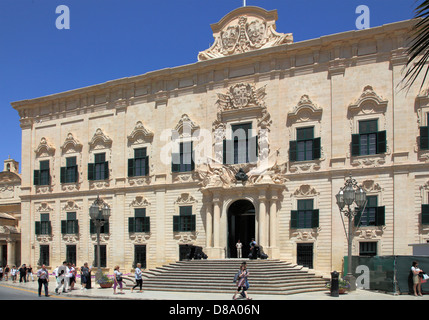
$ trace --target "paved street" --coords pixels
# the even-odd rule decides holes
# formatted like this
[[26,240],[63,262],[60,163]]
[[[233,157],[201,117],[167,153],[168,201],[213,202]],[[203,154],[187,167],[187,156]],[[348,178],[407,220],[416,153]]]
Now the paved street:
[[[124,290],[124,294],[113,295],[113,289],[102,289],[97,286],[89,290],[80,290],[80,284],[76,285],[77,289],[65,294],[56,295],[54,291],[56,282],[52,276],[49,283],[49,294],[52,296],[47,298],[43,296],[39,298],[37,294],[37,290],[38,286],[37,281],[25,283],[12,283],[12,281],[0,281],[0,300],[17,299],[23,300],[34,299],[92,299],[103,300],[108,299],[141,300],[181,300],[194,301],[203,300],[232,301],[233,291],[229,294],[217,293],[195,293],[179,292],[145,291],[139,294],[137,290],[132,293],[128,290]],[[254,294],[249,290],[249,295],[254,301],[271,300],[318,300],[335,301],[350,300],[388,300],[392,301],[409,300],[413,301],[429,300],[429,295],[425,295],[421,297],[416,297],[412,295],[395,295],[366,290],[360,290],[335,297],[331,297],[328,291],[322,291],[311,293],[307,293],[288,295],[268,295]]]

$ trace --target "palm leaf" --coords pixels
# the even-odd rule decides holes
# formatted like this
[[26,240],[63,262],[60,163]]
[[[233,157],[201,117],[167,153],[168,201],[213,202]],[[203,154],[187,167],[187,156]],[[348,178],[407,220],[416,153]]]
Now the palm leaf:
[[424,71],[424,76],[420,88],[421,91],[429,72],[429,68],[427,65],[425,71],[424,69],[426,64],[429,60],[429,0],[424,0],[415,10],[415,18],[416,22],[411,31],[411,45],[406,51],[408,58],[406,66],[407,70],[404,77],[403,81],[405,81],[405,87],[409,89],[414,83],[422,71]]

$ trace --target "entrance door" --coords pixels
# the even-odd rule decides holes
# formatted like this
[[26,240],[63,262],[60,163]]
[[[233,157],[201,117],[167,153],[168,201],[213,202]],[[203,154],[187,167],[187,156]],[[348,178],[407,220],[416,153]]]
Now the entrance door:
[[255,209],[252,203],[247,200],[237,200],[228,208],[228,248],[227,257],[232,258],[237,258],[236,244],[239,239],[242,244],[242,258],[247,258],[250,252],[250,243],[252,238],[255,238]]
[[297,246],[297,264],[312,269],[313,267],[313,243],[298,243]]

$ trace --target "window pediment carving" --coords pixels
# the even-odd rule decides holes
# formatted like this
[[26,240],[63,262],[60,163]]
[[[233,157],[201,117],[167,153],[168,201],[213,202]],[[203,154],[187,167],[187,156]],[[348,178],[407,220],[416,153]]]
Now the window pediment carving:
[[36,208],[36,211],[39,212],[44,213],[48,213],[54,210],[48,203],[44,202],[40,204],[39,207]]
[[65,204],[62,208],[62,210],[66,212],[71,211],[80,211],[82,208],[77,205],[78,204],[73,201],[74,200],[70,200],[65,203]]
[[356,115],[363,114],[384,113],[387,107],[388,101],[379,96],[374,90],[372,86],[368,85],[364,88],[360,97],[353,103],[348,106],[348,114],[349,118],[350,118]]
[[294,107],[292,111],[288,113],[287,123],[288,127],[294,123],[296,123],[311,121],[321,121],[322,114],[324,109],[318,107],[317,105],[312,102],[308,95],[304,94],[300,99],[297,105]]
[[95,133],[90,142],[89,141],[90,150],[93,150],[110,148],[112,144],[112,140],[101,130],[103,129],[98,128]]
[[141,121],[137,121],[137,122],[134,129],[128,137],[127,136],[129,144],[143,143],[147,140],[152,139],[154,135],[153,132],[152,132],[145,128],[142,122]]
[[173,137],[175,132],[176,133],[181,137],[191,137],[194,131],[198,130],[200,127],[193,121],[191,119],[187,114],[183,114],[180,119],[173,131]]
[[45,137],[42,137],[40,142],[37,148],[35,149],[36,157],[46,157],[53,156],[55,153],[55,147],[52,146]]
[[82,145],[79,141],[75,139],[72,133],[68,133],[67,137],[62,146],[61,145],[62,154],[72,153],[76,152],[80,152],[82,149]]
[[142,196],[136,196],[135,198],[130,204],[131,207],[146,207],[150,205],[149,201],[144,197]]
[[192,196],[188,193],[183,193],[176,199],[175,204],[181,205],[184,204],[192,204],[197,202],[193,196]]
[[293,195],[296,196],[300,197],[304,197],[315,196],[319,194],[315,188],[310,185],[306,184],[302,185],[296,189]]

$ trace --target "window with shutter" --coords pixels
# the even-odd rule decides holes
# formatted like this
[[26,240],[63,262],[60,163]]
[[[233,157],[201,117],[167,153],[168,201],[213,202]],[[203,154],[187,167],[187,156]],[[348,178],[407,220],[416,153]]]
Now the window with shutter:
[[291,210],[291,228],[295,229],[296,228],[315,228],[319,227],[319,209],[313,209],[313,199],[303,199],[298,201],[298,210]]

